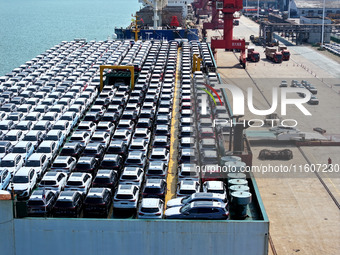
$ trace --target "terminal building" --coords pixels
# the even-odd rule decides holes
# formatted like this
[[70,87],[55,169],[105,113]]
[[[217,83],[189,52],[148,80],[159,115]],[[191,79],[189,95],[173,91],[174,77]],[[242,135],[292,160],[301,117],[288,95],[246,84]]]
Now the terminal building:
[[[291,3],[290,9],[291,17],[309,16],[321,16],[323,13],[323,1],[319,0],[292,0]],[[326,0],[325,3],[325,10],[326,16],[330,15],[331,14],[340,14],[340,1]]]

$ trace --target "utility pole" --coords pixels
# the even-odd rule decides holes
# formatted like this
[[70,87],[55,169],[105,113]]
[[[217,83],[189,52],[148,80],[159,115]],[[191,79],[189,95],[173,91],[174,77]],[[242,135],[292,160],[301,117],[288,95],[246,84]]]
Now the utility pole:
[[321,40],[321,48],[324,44],[324,34],[325,18],[325,0],[323,2],[323,10],[322,25]]

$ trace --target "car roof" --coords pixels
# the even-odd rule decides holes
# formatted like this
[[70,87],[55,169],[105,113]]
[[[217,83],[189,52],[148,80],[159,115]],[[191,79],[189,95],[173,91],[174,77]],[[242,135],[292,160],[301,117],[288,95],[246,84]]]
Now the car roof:
[[33,168],[29,167],[23,167],[19,169],[14,175],[15,176],[21,176],[26,175],[24,176],[28,175],[29,171]]
[[72,172],[69,178],[69,180],[72,179],[81,179],[88,173],[75,172],[73,174]]
[[224,185],[222,181],[207,181],[203,184],[206,185],[208,189],[215,189],[213,190],[219,189],[224,190]]
[[96,178],[99,177],[109,177],[114,170],[104,169],[99,169],[97,173]]
[[88,193],[87,197],[92,196],[96,197],[97,196],[103,196],[104,193],[107,188],[90,188],[89,192]]
[[117,193],[124,194],[128,194],[132,192],[134,188],[134,187],[138,187],[136,185],[128,184],[120,184],[118,187],[118,189]]
[[192,203],[191,202],[192,207],[221,207],[224,205],[220,202],[212,201],[196,201]]
[[158,208],[160,203],[161,203],[161,199],[157,198],[143,198],[142,201],[141,207],[146,208]]
[[47,190],[43,191],[45,190],[40,189],[42,190],[37,190],[33,191],[32,195],[30,196],[29,200],[36,200],[41,199],[42,201],[42,196],[45,191],[45,196],[46,195],[51,192],[55,194],[55,191],[51,190]]
[[59,196],[58,199],[59,200],[70,200],[75,194],[76,193],[80,193],[77,191],[62,191]]

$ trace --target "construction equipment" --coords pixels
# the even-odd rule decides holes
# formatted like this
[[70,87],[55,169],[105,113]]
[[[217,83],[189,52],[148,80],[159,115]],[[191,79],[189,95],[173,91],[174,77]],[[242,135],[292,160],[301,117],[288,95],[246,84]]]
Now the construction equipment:
[[293,158],[293,153],[291,150],[287,149],[276,151],[264,149],[260,151],[259,155],[259,159],[262,160],[289,160]]
[[282,61],[282,53],[277,51],[278,50],[274,47],[267,47],[266,46],[265,51],[266,58],[274,62],[275,63],[281,63]]
[[283,45],[279,45],[278,47],[278,51],[282,53],[282,60],[284,61],[288,61],[290,58],[290,52],[287,48],[287,46]]
[[248,46],[247,53],[247,61],[255,62],[259,62],[260,58],[259,52],[255,51],[255,49],[253,48],[249,48]]
[[198,16],[203,15],[208,15],[209,11],[209,6],[208,4],[209,0],[197,0],[191,5],[193,5],[195,13],[195,15],[198,19]]
[[216,9],[221,11],[224,15],[223,18],[224,22],[223,29],[223,38],[213,37],[211,40],[211,47],[215,55],[217,49],[223,49],[231,51],[234,50],[240,50],[241,54],[239,60],[243,68],[247,67],[246,66],[246,46],[245,39],[233,39],[233,20],[237,18],[234,14],[239,11],[243,9],[243,0],[216,0]]

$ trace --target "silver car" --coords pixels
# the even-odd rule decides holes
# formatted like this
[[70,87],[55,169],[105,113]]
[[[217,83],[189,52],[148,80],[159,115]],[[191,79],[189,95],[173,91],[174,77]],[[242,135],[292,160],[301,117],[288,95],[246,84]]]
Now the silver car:
[[130,184],[126,185],[122,184],[118,186],[118,189],[114,197],[113,208],[118,209],[135,209],[137,208],[139,195],[140,190],[138,186]]
[[167,202],[167,208],[178,207],[184,206],[186,204],[197,201],[214,201],[223,203],[227,203],[228,202],[226,197],[222,194],[214,193],[198,192],[189,196],[176,198],[172,199]]
[[163,200],[162,200],[158,198],[143,198],[141,203],[140,204],[137,217],[141,219],[162,219],[163,216],[164,204]]

